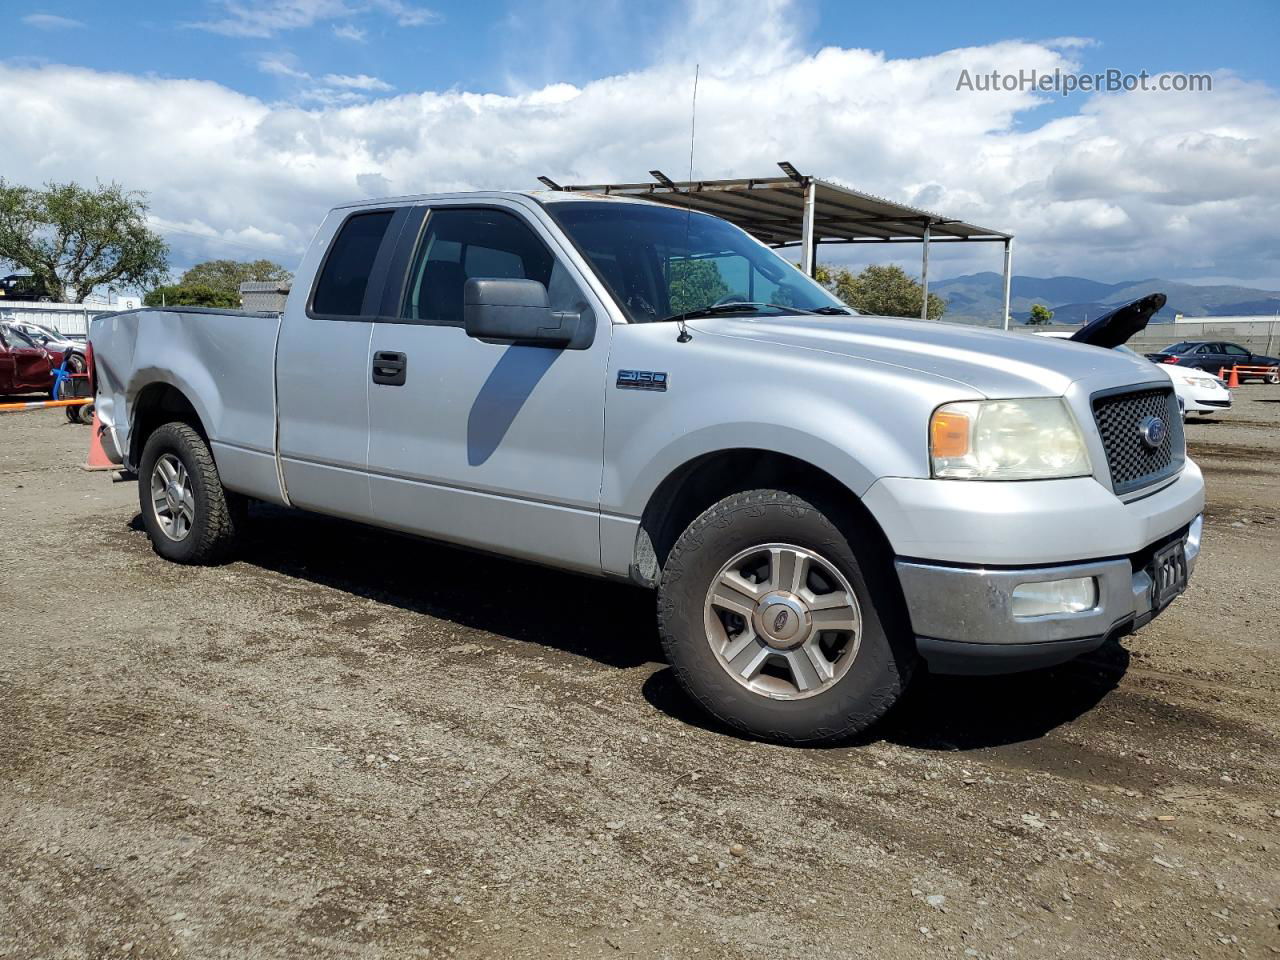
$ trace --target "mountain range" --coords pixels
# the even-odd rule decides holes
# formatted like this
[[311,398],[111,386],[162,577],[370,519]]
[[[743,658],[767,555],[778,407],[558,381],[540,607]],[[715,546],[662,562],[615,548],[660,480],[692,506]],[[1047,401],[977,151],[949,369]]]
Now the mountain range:
[[[1190,317],[1229,315],[1274,315],[1280,312],[1280,292],[1233,285],[1197,285],[1160,279],[1128,280],[1115,283],[1105,283],[1079,277],[1061,276],[1045,278],[1015,275],[1011,281],[1011,316],[1015,322],[1027,322],[1032,304],[1040,303],[1054,311],[1053,323],[1082,323],[1122,304],[1154,292],[1164,292],[1168,298],[1167,304],[1154,318],[1154,322],[1172,322],[1177,313]],[[1002,276],[994,272],[983,272],[930,283],[930,291],[947,299],[947,320],[975,319],[988,322],[999,315],[1002,307]]]

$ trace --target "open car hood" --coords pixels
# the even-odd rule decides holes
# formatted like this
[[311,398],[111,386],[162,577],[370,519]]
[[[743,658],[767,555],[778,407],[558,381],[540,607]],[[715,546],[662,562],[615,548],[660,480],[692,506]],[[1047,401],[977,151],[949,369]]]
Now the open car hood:
[[1126,343],[1130,338],[1146,327],[1151,317],[1165,305],[1167,299],[1164,293],[1154,293],[1116,308],[1088,323],[1070,337],[1071,341],[1085,343],[1111,349]]

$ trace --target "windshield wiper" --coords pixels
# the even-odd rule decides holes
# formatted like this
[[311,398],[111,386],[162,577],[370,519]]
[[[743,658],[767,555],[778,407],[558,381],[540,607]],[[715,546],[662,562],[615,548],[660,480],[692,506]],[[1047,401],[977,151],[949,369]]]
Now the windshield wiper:
[[661,322],[678,321],[727,313],[740,312],[744,310],[755,312],[763,308],[770,308],[790,313],[813,314],[817,311],[786,305],[764,302],[735,301],[727,303],[715,304],[678,314],[668,316]]
[[821,315],[842,315],[849,316],[856,315],[853,310],[846,307],[830,306],[823,306],[814,309],[808,312]]

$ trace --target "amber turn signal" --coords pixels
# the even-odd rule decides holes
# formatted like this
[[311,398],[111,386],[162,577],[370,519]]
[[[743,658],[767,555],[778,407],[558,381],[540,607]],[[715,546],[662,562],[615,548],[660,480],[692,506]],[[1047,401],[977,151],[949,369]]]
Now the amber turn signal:
[[961,413],[938,410],[931,419],[930,432],[931,455],[935,458],[949,458],[965,456],[969,452],[970,418]]

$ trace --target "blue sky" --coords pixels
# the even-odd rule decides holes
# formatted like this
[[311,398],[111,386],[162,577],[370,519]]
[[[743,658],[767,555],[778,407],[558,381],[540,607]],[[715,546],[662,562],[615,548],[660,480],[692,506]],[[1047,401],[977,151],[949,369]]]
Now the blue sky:
[[[694,65],[700,64],[696,177],[772,175],[777,159],[871,192],[1016,234],[1018,273],[1082,275],[1108,281],[1157,276],[1200,283],[1229,282],[1280,289],[1280,189],[1280,1],[1244,0],[1202,6],[1164,3],[896,3],[825,0],[471,0],[189,0],[185,2],[8,0],[0,58],[0,102],[12,104],[0,177],[19,182],[114,180],[149,194],[153,226],[168,238],[176,268],[210,256],[269,256],[292,267],[328,206],[360,197],[466,189],[531,189],[540,173],[571,183],[642,179],[655,167],[679,174],[688,164],[688,103]],[[1041,70],[1211,73],[1213,91],[1189,94],[976,93],[956,90],[961,70]],[[937,277],[999,268],[992,251],[955,244],[930,258]],[[899,257],[914,271],[914,253],[839,249],[828,255],[838,262]]]
[[[350,12],[318,16],[303,26],[275,28],[266,37],[237,33],[231,5],[212,0],[158,4],[151,0],[116,0],[110,3],[37,0],[5,29],[6,56],[212,80],[263,99],[289,98],[298,86],[287,74],[262,72],[260,60],[274,57],[301,73],[377,77],[396,91],[461,89],[505,94],[558,81],[580,84],[651,64],[666,32],[678,27],[687,5],[670,0],[628,4],[616,2],[473,0],[465,3],[341,4]],[[1236,0],[1206,5],[1082,0],[1068,4],[1013,2],[856,3],[829,0],[799,4],[790,18],[800,27],[801,47],[811,52],[828,45],[882,50],[893,58],[911,58],[1006,39],[1090,38],[1095,44],[1079,50],[1083,68],[1189,72],[1228,69],[1248,78],[1280,87],[1280,4],[1272,0]],[[1036,121],[1071,110],[1070,102],[1037,111]],[[408,22],[396,10],[422,14],[419,22]]]

